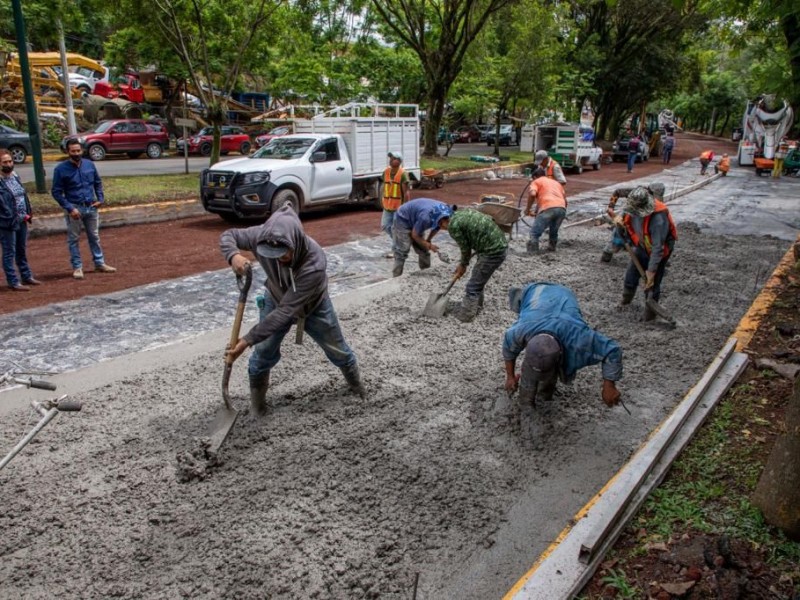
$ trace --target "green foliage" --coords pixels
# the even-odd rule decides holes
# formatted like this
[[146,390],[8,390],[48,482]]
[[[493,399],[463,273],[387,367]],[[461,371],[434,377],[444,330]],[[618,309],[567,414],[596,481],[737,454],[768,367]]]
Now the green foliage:
[[643,597],[637,590],[636,586],[628,582],[627,576],[623,570],[610,569],[609,574],[601,578],[600,582],[616,591],[615,597],[620,599],[629,600],[633,600]]

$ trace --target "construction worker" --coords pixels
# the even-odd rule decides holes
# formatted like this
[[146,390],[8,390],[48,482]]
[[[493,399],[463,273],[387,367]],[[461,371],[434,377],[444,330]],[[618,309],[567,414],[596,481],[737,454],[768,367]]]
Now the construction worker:
[[723,176],[726,176],[730,169],[730,160],[729,156],[725,152],[722,156],[719,162],[715,166],[715,173],[722,173]]
[[546,176],[557,181],[562,185],[566,185],[567,181],[564,175],[561,165],[549,156],[546,150],[538,150],[535,155],[535,161],[545,172]]
[[[526,247],[528,255],[538,254],[539,250],[539,240],[545,230],[549,230],[549,240],[548,251],[556,251],[559,229],[566,216],[567,198],[563,187],[558,181],[545,176],[545,171],[540,167],[534,171],[529,188],[529,195],[525,214],[535,218]],[[530,211],[535,202],[536,207],[535,212]]]
[[443,217],[439,222],[439,227],[448,232],[452,238],[459,246],[461,254],[460,261],[453,275],[458,279],[464,275],[473,254],[477,254],[477,262],[465,289],[465,295],[459,308],[453,313],[461,322],[472,322],[484,302],[484,288],[494,272],[504,261],[507,255],[508,243],[505,235],[491,217],[475,210],[460,210],[447,217]]
[[700,156],[701,170],[700,174],[705,175],[708,167],[710,163],[714,157],[714,152],[710,150],[706,150],[701,153]]
[[[614,222],[623,229],[623,234],[631,240],[636,258],[646,272],[645,292],[650,292],[652,298],[657,302],[660,298],[661,286],[668,260],[672,253],[677,237],[677,230],[667,206],[657,199],[644,187],[637,187],[629,193],[624,211],[624,216],[614,215]],[[627,305],[632,302],[640,279],[639,271],[631,260],[625,275],[622,305]],[[649,306],[645,306],[644,321],[653,320],[656,316]]]
[[[544,282],[532,282],[521,288],[513,286],[509,291],[509,307],[520,316],[505,333],[502,348],[506,374],[505,389],[510,393],[519,388],[520,399],[534,404],[537,396],[546,401],[552,400],[558,379],[565,383],[573,381],[579,369],[602,362],[603,380],[601,394],[602,401],[609,407],[619,404],[620,394],[614,383],[622,378],[622,352],[618,343],[589,327],[582,316],[576,297],[570,289],[560,285]],[[516,360],[524,350],[525,354],[519,374],[514,373]]]
[[[402,166],[403,156],[398,152],[389,152],[387,156],[390,160],[389,165],[385,170],[383,176],[383,183],[382,204],[383,210],[381,222],[381,229],[393,240],[392,227],[397,210],[409,199],[408,192],[408,176]],[[393,252],[386,255],[387,258],[394,258]]]
[[[624,242],[619,230],[615,225],[612,229],[611,238],[604,248],[601,257],[601,262],[610,262],[615,254],[624,248]],[[614,210],[619,198],[627,198],[630,193],[634,188],[622,187],[614,190],[610,199],[607,209],[608,216],[613,220],[615,214]],[[648,191],[653,195],[655,199],[663,202],[665,190],[665,185],[660,182],[653,182],[647,186]]]
[[324,251],[314,240],[305,234],[299,218],[288,203],[274,212],[264,224],[242,229],[229,229],[220,236],[220,248],[222,253],[236,274],[242,275],[249,262],[239,251],[248,251],[255,254],[267,277],[263,301],[259,301],[260,321],[231,348],[227,349],[226,356],[235,360],[249,347],[254,347],[248,366],[251,403],[255,413],[263,414],[267,411],[266,399],[271,369],[279,362],[281,342],[294,322],[307,333],[323,350],[328,360],[341,370],[351,391],[363,397],[365,393],[361,380],[355,355],[344,339],[334,307],[328,294],[327,261]]
[[783,172],[785,159],[789,151],[789,146],[786,137],[783,137],[777,147],[774,157],[774,162],[772,174],[772,178],[780,178]]
[[[419,198],[409,201],[402,205],[396,213],[393,225],[393,245],[394,259],[393,278],[402,275],[405,262],[412,247],[418,256],[418,263],[421,270],[429,268],[431,264],[431,251],[436,252],[440,249],[431,240],[440,229],[439,224],[442,218],[451,216],[455,208],[439,201],[427,198]],[[424,237],[425,231],[429,231],[427,239]]]

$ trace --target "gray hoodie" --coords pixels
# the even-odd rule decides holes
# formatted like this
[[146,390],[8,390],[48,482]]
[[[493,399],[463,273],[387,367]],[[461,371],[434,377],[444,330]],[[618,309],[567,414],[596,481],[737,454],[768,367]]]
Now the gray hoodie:
[[[327,297],[327,278],[326,271],[327,261],[324,251],[314,240],[306,235],[299,218],[290,205],[285,205],[273,214],[264,224],[243,229],[229,229],[220,236],[220,249],[228,263],[241,250],[249,251],[256,255],[267,276],[265,284],[276,305],[275,309],[247,333],[244,338],[251,346],[264,340],[292,323],[293,319],[306,317],[315,310],[322,300]],[[256,254],[257,245],[264,242],[274,242],[287,246],[294,252],[291,264],[287,267],[275,259],[265,259]]]

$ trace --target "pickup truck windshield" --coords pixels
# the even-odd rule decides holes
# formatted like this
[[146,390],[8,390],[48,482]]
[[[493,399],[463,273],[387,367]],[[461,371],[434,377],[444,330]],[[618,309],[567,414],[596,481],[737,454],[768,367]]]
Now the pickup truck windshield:
[[310,138],[274,138],[266,145],[254,153],[250,158],[264,158],[286,160],[301,158],[316,141],[316,139]]

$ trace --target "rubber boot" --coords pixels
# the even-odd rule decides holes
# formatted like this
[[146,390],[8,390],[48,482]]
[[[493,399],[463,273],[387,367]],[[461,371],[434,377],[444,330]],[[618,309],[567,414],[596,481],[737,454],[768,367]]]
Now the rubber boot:
[[538,390],[537,397],[541,398],[542,401],[548,402],[553,400],[553,396],[556,389],[556,379],[548,383],[540,383],[538,386]]
[[526,247],[526,251],[528,255],[535,255],[539,253],[539,241],[528,241]]
[[258,415],[264,415],[267,411],[266,395],[269,385],[269,370],[265,375],[258,377],[250,377],[250,397],[252,410]]
[[465,296],[459,308],[454,312],[454,316],[463,323],[467,323],[473,321],[476,316],[479,309],[479,297],[473,297]]
[[610,263],[613,257],[613,253],[609,251],[603,251],[601,257],[601,262]]
[[366,390],[361,381],[359,369],[356,362],[352,365],[347,367],[342,367],[340,368],[351,391],[362,398],[366,397]]
[[393,277],[398,277],[402,275],[403,274],[404,266],[404,262],[402,261],[395,260],[393,269],[392,273]]
[[621,303],[623,305],[627,305],[631,304],[635,294],[635,289],[625,288],[623,292]]
[[430,268],[431,264],[431,255],[428,251],[428,253],[418,256],[418,261],[419,269],[424,270]]
[[553,252],[555,252],[556,251],[557,241],[553,240],[550,240],[548,244],[548,251]]

